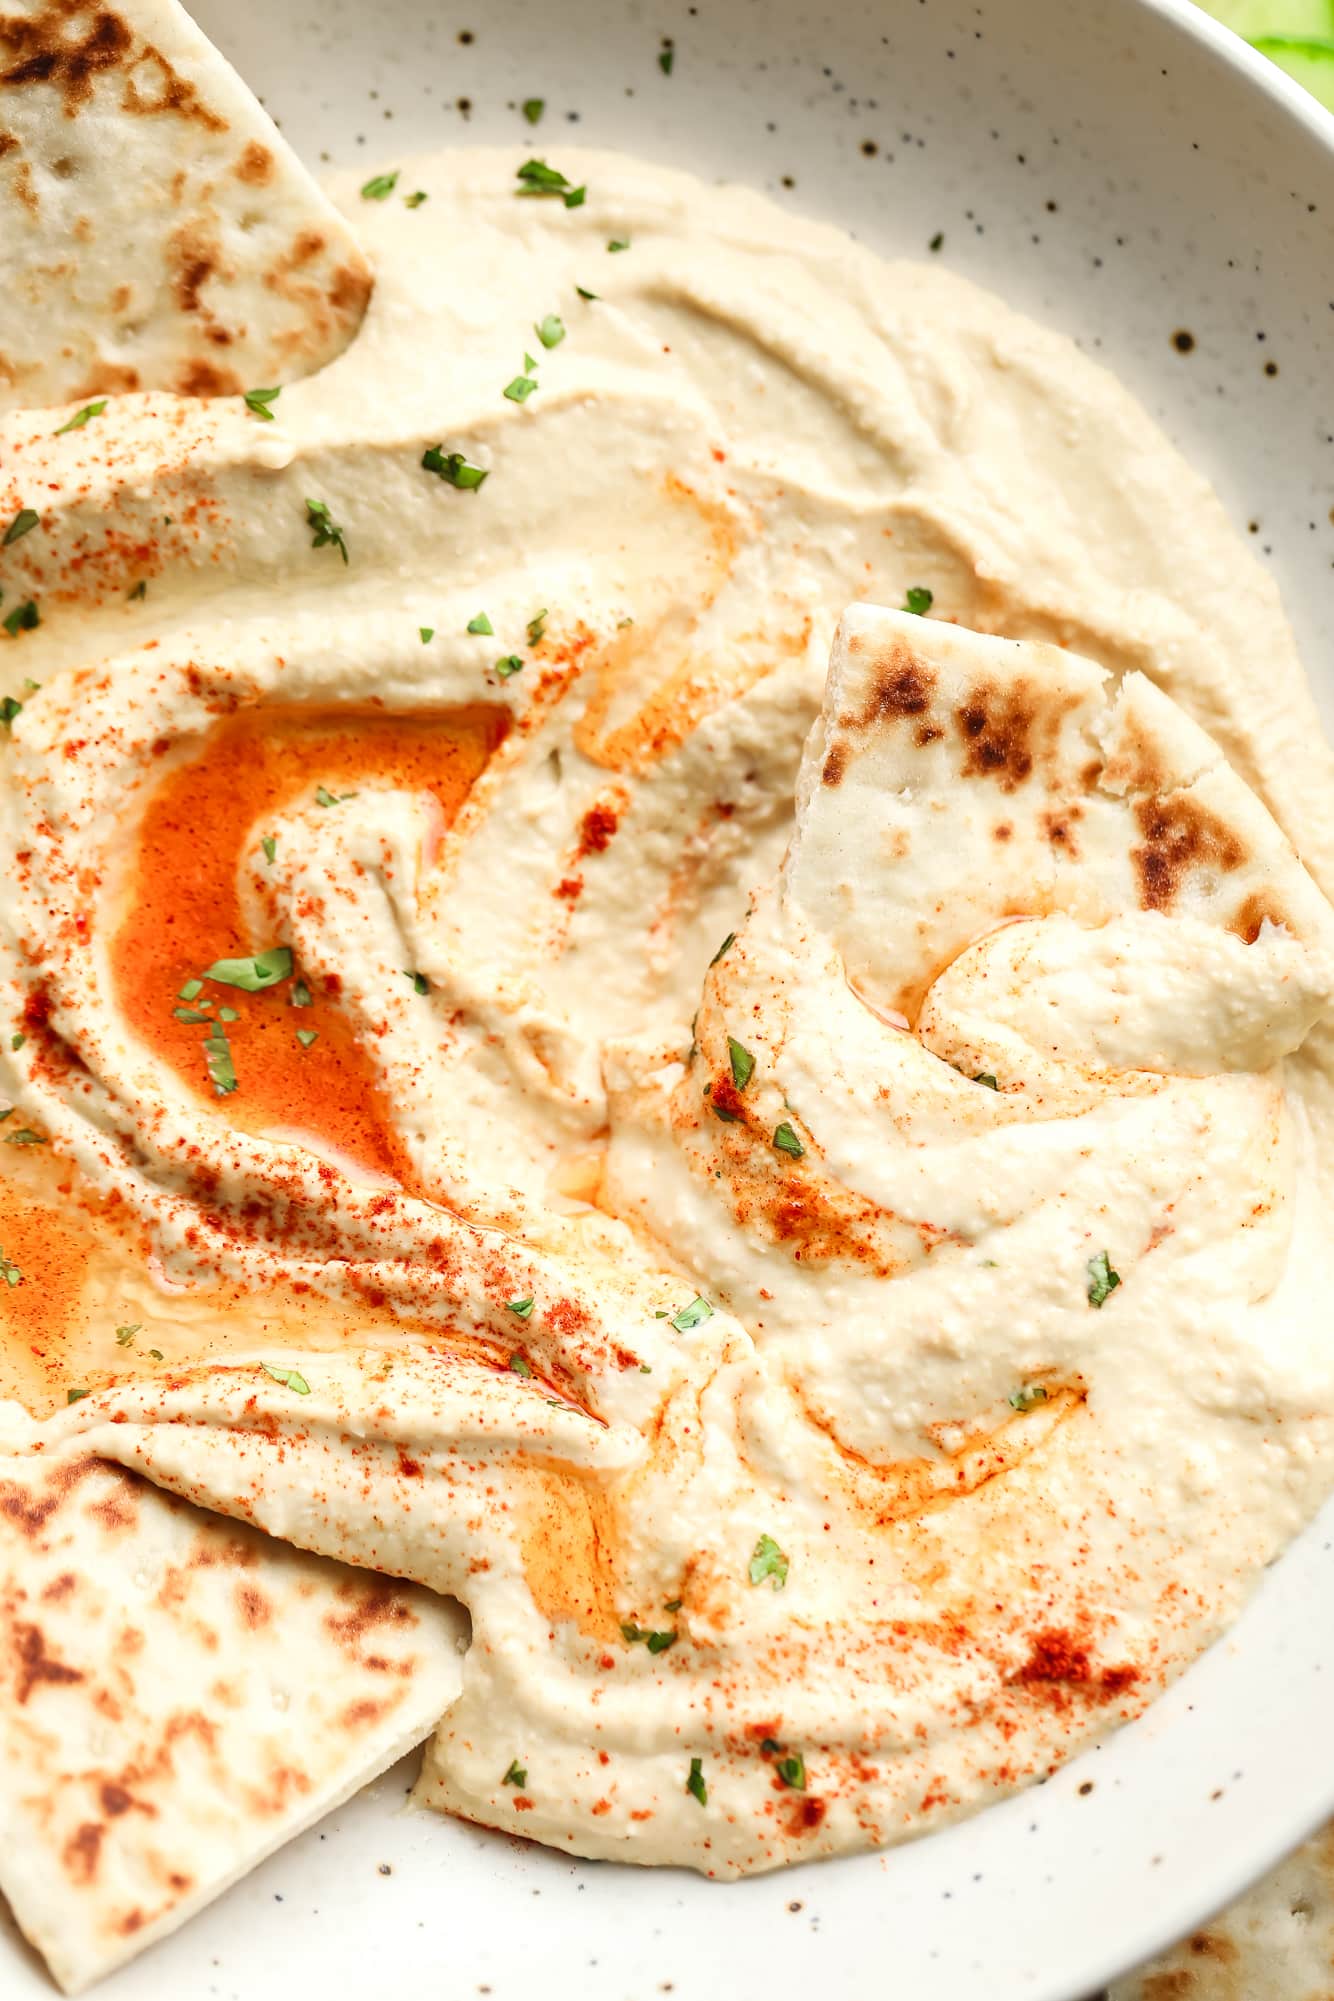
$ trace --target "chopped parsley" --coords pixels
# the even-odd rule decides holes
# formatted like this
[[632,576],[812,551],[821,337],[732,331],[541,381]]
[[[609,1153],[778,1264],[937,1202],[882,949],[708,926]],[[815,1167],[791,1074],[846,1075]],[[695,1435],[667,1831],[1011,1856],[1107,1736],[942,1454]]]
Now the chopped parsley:
[[594,292],[576,284],[575,288],[579,297],[587,301],[595,301],[599,300],[600,296]]
[[733,1082],[738,1090],[744,1090],[751,1079],[755,1066],[755,1057],[734,1038],[730,1036],[727,1039]]
[[702,1774],[702,1759],[694,1756],[690,1762],[689,1775],[685,1783],[685,1789],[702,1807],[707,1806],[708,1796],[707,1785]]
[[549,611],[543,607],[527,624],[527,638],[529,646],[536,647],[541,643],[545,634],[545,626]]
[[218,960],[204,970],[203,979],[250,992],[258,992],[273,986],[291,975],[293,963],[292,950],[285,946],[275,946],[253,956]]
[[201,979],[193,978],[185,983],[179,991],[179,998],[184,1001],[193,1001],[202,991],[203,983]]
[[607,252],[613,254],[628,251],[630,244],[630,239],[610,239],[606,246]]
[[14,697],[6,695],[0,702],[0,722],[6,727],[11,727],[13,722],[22,711],[23,703]]
[[244,392],[244,404],[253,416],[263,421],[273,421],[273,413],[270,406],[281,393],[281,386],[257,388]]
[[303,1049],[308,1049],[318,1040],[318,1032],[310,1029],[303,1029],[296,1030],[296,1039]]
[[999,1091],[998,1081],[994,1073],[976,1073],[973,1081],[985,1086],[994,1091]]
[[23,1127],[5,1135],[5,1143],[20,1146],[40,1145],[49,1143],[48,1135],[28,1127]]
[[505,680],[522,671],[524,662],[521,656],[512,654],[498,659],[495,664],[495,671],[501,680]]
[[40,516],[35,510],[25,507],[16,514],[6,530],[1,546],[7,547],[40,525]]
[[666,1650],[676,1641],[678,1634],[675,1629],[655,1631],[641,1628],[631,1623],[622,1623],[621,1628],[622,1634],[627,1644],[645,1643],[650,1654],[658,1654]]
[[93,417],[102,415],[106,407],[106,398],[88,403],[80,409],[63,425],[57,429],[54,435],[62,435],[84,427]]
[[511,1300],[506,1302],[507,1310],[521,1318],[526,1319],[530,1317],[534,1308],[534,1299],[532,1295],[524,1298]]
[[18,1265],[7,1259],[4,1253],[0,1249],[0,1278],[11,1287],[15,1287],[24,1282],[22,1273]]
[[773,1147],[795,1159],[803,1157],[805,1148],[790,1122],[784,1121],[776,1127],[773,1137]]
[[440,445],[426,448],[421,461],[422,468],[433,472],[449,484],[460,490],[477,490],[489,476],[489,470],[470,465],[460,452],[444,453]]
[[522,404],[538,389],[539,385],[534,375],[526,373],[514,377],[504,388],[503,395],[509,400]]
[[543,347],[549,350],[559,345],[566,338],[566,329],[563,322],[558,315],[553,313],[545,316],[542,321],[535,323],[534,329]]
[[425,190],[417,190],[404,197],[404,205],[410,209],[417,209],[427,201],[428,195]]
[[136,1334],[142,1330],[142,1323],[132,1323],[119,1326],[115,1329],[115,1336],[117,1344],[123,1347],[127,1347],[131,1345]]
[[669,1324],[679,1332],[691,1331],[713,1315],[714,1310],[709,1302],[701,1295],[697,1295],[694,1299],[671,1318]]
[[210,1035],[203,1042],[208,1073],[218,1096],[231,1094],[239,1087],[226,1030],[221,1025],[213,1024]]
[[151,1358],[157,1361],[161,1361],[165,1358],[162,1350],[155,1348],[151,1348],[147,1352]]
[[423,626],[419,628],[419,635],[421,643],[428,643],[434,636],[434,628]]
[[262,1361],[261,1367],[270,1378],[300,1395],[310,1395],[310,1386],[302,1374],[294,1369],[283,1369]]
[[195,1008],[178,1004],[172,1011],[174,1018],[185,1023],[193,1025],[204,1024],[210,1024],[212,1018],[208,1013]]
[[275,836],[264,836],[261,840],[261,846],[267,862],[271,864],[275,861],[276,854],[277,840]]
[[673,44],[669,41],[665,41],[657,56],[657,62],[660,69],[665,76],[670,76],[673,70],[675,50]]
[[20,631],[32,631],[41,623],[37,605],[33,600],[27,600],[12,609],[5,617],[3,621],[4,628],[12,638],[17,637]]
[[86,1388],[70,1388],[67,1392],[67,1405],[71,1405],[88,1396],[91,1392]]
[[290,1005],[304,1008],[312,1005],[312,996],[308,985],[302,980],[298,979],[294,983],[290,997]]
[[512,1761],[503,1778],[502,1783],[521,1789],[527,1786],[528,1776],[526,1768],[520,1766],[517,1759]]
[[240,1017],[238,1011],[232,1007],[223,1005],[218,1008],[218,1018],[224,1022],[236,1022]]
[[418,971],[403,968],[403,976],[411,980],[415,991],[419,995],[428,995],[430,991],[430,983],[426,976]]
[[735,940],[736,933],[729,932],[710,961],[710,967],[717,964],[727,952]]
[[327,503],[308,498],[305,502],[307,513],[307,524],[313,531],[311,546],[316,549],[326,546],[337,547],[345,566],[349,561],[344,529],[333,521]]
[[525,119],[530,125],[537,125],[541,120],[545,107],[545,100],[540,98],[531,98],[524,101],[522,107],[522,112]]
[[930,610],[934,600],[934,594],[928,587],[913,586],[908,588],[902,609],[911,615],[925,616]]
[[1107,1251],[1103,1250],[1087,1262],[1087,1296],[1091,1307],[1101,1308],[1108,1297],[1122,1282],[1119,1274],[1111,1267]]
[[806,1774],[803,1755],[798,1753],[779,1758],[776,1762],[775,1769],[782,1783],[790,1789],[801,1791],[806,1791]]
[[146,580],[142,579],[127,593],[127,600],[132,601],[138,601],[146,598],[147,585]]
[[543,161],[532,158],[517,169],[516,176],[521,184],[515,191],[518,196],[540,198],[559,197],[568,210],[584,204],[587,190],[585,186],[573,187],[566,176]]
[[15,1052],[21,1050],[27,1039],[25,1032],[16,1032],[11,1037],[11,1049]]
[[383,201],[395,190],[399,177],[399,169],[389,173],[376,176],[367,181],[360,190],[362,197],[369,200]]
[[1017,1412],[1026,1413],[1048,1400],[1049,1392],[1041,1383],[1026,1383],[1009,1394],[1008,1402]]
[[468,633],[477,635],[490,636],[494,635],[494,628],[486,612],[480,612],[469,621],[466,628]]
[[508,1365],[509,1369],[518,1376],[525,1378],[532,1378],[533,1370],[527,1358],[519,1350],[510,1355]]
[[767,1534],[762,1534],[757,1541],[747,1569],[751,1585],[758,1585],[770,1579],[775,1590],[784,1588],[788,1577],[789,1560],[775,1540]]

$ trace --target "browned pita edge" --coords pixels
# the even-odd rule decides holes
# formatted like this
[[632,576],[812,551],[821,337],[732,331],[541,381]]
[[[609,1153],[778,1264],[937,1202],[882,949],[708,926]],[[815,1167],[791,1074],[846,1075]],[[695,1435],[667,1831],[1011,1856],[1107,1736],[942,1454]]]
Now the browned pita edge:
[[8,302],[0,301],[0,412],[140,389],[167,389],[194,396],[224,395],[309,374],[343,351],[360,324],[373,283],[370,268],[348,225],[326,199],[245,85],[174,0],[0,0],[0,229]]
[[20,1927],[66,1992],[77,1992],[159,1938],[419,1741],[456,1697],[462,1676],[458,1608],[420,1589],[307,1554],[184,1502],[74,1445],[57,1457],[0,1456],[0,1884]]

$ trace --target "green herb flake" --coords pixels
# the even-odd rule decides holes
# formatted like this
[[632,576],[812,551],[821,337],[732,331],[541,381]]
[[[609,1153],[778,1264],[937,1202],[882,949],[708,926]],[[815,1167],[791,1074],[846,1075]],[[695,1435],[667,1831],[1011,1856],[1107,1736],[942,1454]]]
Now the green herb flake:
[[13,722],[22,711],[23,703],[13,696],[5,696],[0,702],[0,722],[6,727],[11,727]]
[[160,1362],[165,1358],[162,1350],[155,1348],[151,1348],[147,1351],[150,1358]]
[[142,1323],[132,1323],[119,1326],[115,1330],[115,1337],[117,1344],[123,1347],[127,1347],[131,1345],[136,1334],[142,1330]]
[[310,1029],[303,1029],[296,1030],[296,1039],[303,1049],[308,1050],[318,1040],[318,1032]]
[[209,1014],[196,1008],[177,1004],[172,1010],[173,1017],[182,1022],[193,1025],[206,1024],[211,1024],[211,1018]]
[[776,1762],[775,1769],[779,1778],[785,1787],[798,1791],[805,1791],[807,1782],[803,1755],[798,1753],[779,1758]]
[[291,975],[293,963],[292,950],[285,946],[275,946],[250,957],[229,958],[216,961],[204,971],[203,978],[248,992],[258,992],[273,986]]
[[671,1613],[675,1613],[679,1611],[683,1603],[683,1599],[679,1598],[664,1601],[664,1609]]
[[93,417],[102,415],[106,408],[106,398],[88,403],[80,409],[63,425],[57,429],[54,435],[62,435],[83,428]]
[[939,231],[931,238],[928,247],[933,254],[939,252],[943,246],[945,238],[943,232]]
[[546,622],[549,614],[547,609],[543,608],[533,618],[528,621],[526,629],[528,644],[532,647],[538,646],[544,638]]
[[223,1028],[215,1024],[203,1044],[208,1074],[218,1096],[228,1095],[238,1089],[238,1082],[232,1058],[229,1041]]
[[678,1332],[688,1332],[699,1326],[713,1315],[714,1310],[709,1302],[701,1295],[697,1295],[690,1303],[670,1318],[669,1324]]
[[527,1786],[528,1776],[526,1768],[520,1766],[517,1759],[512,1761],[503,1778],[502,1783],[521,1789]]
[[389,173],[376,176],[366,182],[360,190],[363,199],[383,201],[395,190],[399,177],[399,169]]
[[1087,1296],[1091,1307],[1101,1308],[1108,1297],[1122,1282],[1119,1274],[1111,1267],[1107,1251],[1103,1250],[1087,1262]]
[[67,1406],[85,1398],[91,1393],[88,1388],[72,1388],[67,1391]]
[[189,979],[179,991],[178,998],[184,1001],[194,1001],[202,991],[203,983],[202,979]]
[[532,375],[524,374],[515,377],[505,386],[502,393],[507,399],[520,404],[524,404],[539,387],[537,380]]
[[762,1534],[757,1541],[748,1566],[748,1573],[751,1585],[758,1585],[770,1579],[775,1590],[783,1588],[786,1584],[790,1562],[775,1540],[767,1534]]
[[467,633],[484,636],[493,636],[494,628],[486,612],[480,612],[469,621],[466,628]]
[[520,1352],[516,1351],[509,1356],[508,1366],[510,1371],[523,1378],[532,1378],[533,1370],[527,1358]]
[[444,453],[441,445],[426,448],[421,461],[422,468],[432,472],[459,490],[477,490],[489,476],[489,471],[469,464],[460,452]]
[[240,1019],[238,1011],[234,1008],[225,1005],[218,1008],[218,1019],[225,1023],[231,1023]]
[[257,388],[244,392],[244,403],[249,412],[262,421],[274,421],[271,405],[281,394],[281,386]]
[[975,1074],[973,1081],[989,1088],[993,1091],[999,1091],[998,1081],[994,1073],[984,1073]]
[[411,980],[416,994],[424,996],[430,994],[430,984],[426,976],[418,971],[403,969],[403,976]]
[[5,1254],[0,1249],[0,1278],[12,1288],[17,1286],[24,1282],[24,1276],[20,1268],[14,1263],[6,1258]]
[[689,1775],[685,1783],[685,1791],[693,1797],[701,1807],[707,1807],[708,1793],[702,1770],[702,1759],[694,1756],[690,1762]]
[[419,628],[419,636],[421,643],[426,644],[434,637],[434,628],[423,626]]
[[33,600],[27,600],[10,610],[3,620],[4,628],[11,638],[16,638],[21,631],[30,631],[36,629],[41,622],[37,605]]
[[1017,1412],[1026,1413],[1048,1400],[1049,1392],[1041,1383],[1026,1383],[1009,1394],[1008,1402]]
[[417,190],[404,197],[404,205],[408,208],[414,210],[423,205],[429,199],[426,190]]
[[262,1361],[261,1367],[270,1378],[300,1395],[310,1395],[310,1385],[302,1374],[294,1369],[283,1369]]
[[803,1157],[805,1150],[804,1146],[790,1122],[784,1121],[776,1127],[773,1137],[773,1145],[775,1149],[795,1159]]
[[559,197],[568,210],[584,205],[587,191],[585,186],[573,187],[566,176],[543,161],[533,158],[516,169],[516,177],[521,184],[515,191],[520,197]]
[[549,350],[558,346],[566,338],[566,328],[559,316],[553,313],[545,316],[540,322],[536,323],[534,329],[543,347]]
[[733,1082],[738,1090],[744,1090],[753,1076],[755,1065],[755,1056],[730,1035],[727,1040]]
[[141,601],[146,598],[147,582],[142,578],[127,594],[128,601]]
[[917,585],[908,588],[902,609],[911,615],[925,616],[930,610],[934,600],[934,593],[928,588]]
[[296,1007],[308,1007],[312,1005],[312,996],[308,985],[302,980],[298,979],[294,983],[290,997],[289,1004]]
[[18,512],[10,523],[4,535],[2,546],[7,547],[40,525],[40,516],[35,510],[25,507]]
[[261,846],[267,862],[272,865],[276,856],[277,838],[273,836],[264,836],[261,840]]
[[534,1309],[534,1299],[532,1295],[524,1298],[511,1300],[506,1302],[507,1310],[523,1319],[529,1319]]
[[606,248],[608,253],[614,254],[628,251],[631,246],[629,239],[610,239],[607,243]]
[[524,662],[521,656],[512,654],[498,659],[495,664],[495,671],[501,680],[505,680],[522,671]]
[[645,1643],[650,1654],[657,1655],[667,1650],[679,1638],[676,1630],[663,1630],[657,1631],[641,1628],[633,1624],[622,1623],[621,1628],[622,1634],[628,1645]]
[[586,301],[599,301],[600,295],[577,284],[575,288],[578,296]]
[[313,530],[311,547],[316,549],[326,546],[333,546],[338,550],[345,565],[350,562],[343,528],[334,522],[326,502],[307,498],[305,502],[307,514],[307,525]]
[[710,961],[710,967],[717,964],[724,956],[735,941],[735,932],[729,932]]
[[535,126],[541,121],[545,108],[545,100],[540,98],[531,98],[524,101],[522,107],[522,112],[525,119],[529,124]]
[[660,69],[665,76],[671,76],[673,71],[675,51],[673,46],[669,40],[659,51],[657,57],[657,62]]
[[11,1049],[15,1052],[21,1050],[26,1041],[26,1034],[22,1032],[17,1032],[11,1036]]
[[23,1127],[5,1135],[5,1143],[18,1146],[44,1145],[50,1142],[47,1134],[28,1127]]

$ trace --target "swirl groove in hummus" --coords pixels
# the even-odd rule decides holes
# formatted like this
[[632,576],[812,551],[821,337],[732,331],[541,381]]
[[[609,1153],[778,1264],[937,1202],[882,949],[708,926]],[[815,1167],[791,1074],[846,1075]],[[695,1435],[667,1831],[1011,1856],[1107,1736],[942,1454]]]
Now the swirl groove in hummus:
[[[42,1220],[81,1199],[91,1213],[38,1361],[8,1358],[12,1392],[55,1415],[10,1418],[10,1451],[92,1451],[300,1546],[459,1596],[474,1622],[461,1693],[431,1740],[422,1798],[573,1851],[732,1874],[900,1838],[1032,1777],[1146,1701],[1232,1617],[1249,1582],[1316,1506],[1327,1484],[1334,1367],[1318,1310],[1334,1275],[1319,1218],[1323,1102],[1317,1042],[1334,997],[1334,915],[1256,792],[1302,825],[1328,775],[1274,593],[1144,415],[1073,350],[941,273],[892,269],[746,195],[587,155],[585,206],[514,200],[509,156],[474,154],[413,169],[430,203],[366,219],[378,286],[357,346],[258,425],[235,410],[127,397],[71,440],[20,417],[0,422],[11,512],[45,485],[43,531],[6,551],[10,579],[44,608],[12,656],[42,684],[11,721],[3,899],[13,1095],[53,1147],[17,1155],[0,1220],[11,1315],[39,1313]],[[251,992],[208,981],[210,963],[290,950]],[[561,313],[525,400],[502,396],[538,320]],[[487,474],[462,491],[423,462],[434,450]],[[934,619],[868,607],[930,589]],[[347,541],[312,547],[312,496]]]

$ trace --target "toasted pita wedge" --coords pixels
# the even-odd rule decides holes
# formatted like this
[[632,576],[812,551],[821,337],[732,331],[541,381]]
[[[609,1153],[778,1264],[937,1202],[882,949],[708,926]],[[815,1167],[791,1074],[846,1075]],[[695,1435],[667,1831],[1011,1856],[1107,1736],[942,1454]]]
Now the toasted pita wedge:
[[395,1760],[428,1732],[461,1688],[458,1612],[433,1594],[299,1552],[244,1526],[212,1516],[77,1448],[50,1457],[28,1453],[0,1458],[0,1884],[19,1924],[66,1992],[77,1992],[153,1942]]
[[167,389],[201,397],[302,377],[335,357],[356,332],[371,288],[370,270],[354,238],[236,74],[173,0],[124,0],[110,7],[84,0],[8,0],[0,14],[0,241],[6,282],[0,290],[0,411],[61,403],[134,389]]

